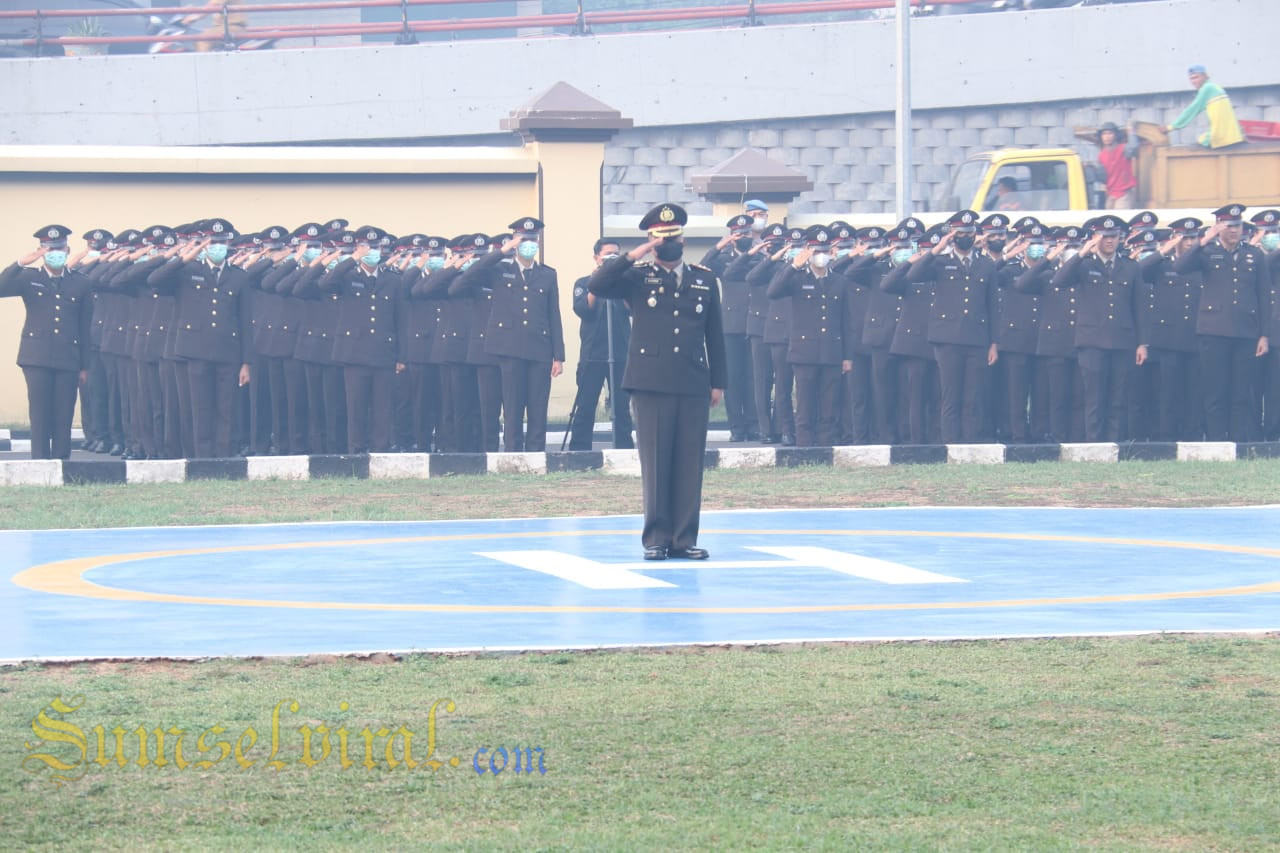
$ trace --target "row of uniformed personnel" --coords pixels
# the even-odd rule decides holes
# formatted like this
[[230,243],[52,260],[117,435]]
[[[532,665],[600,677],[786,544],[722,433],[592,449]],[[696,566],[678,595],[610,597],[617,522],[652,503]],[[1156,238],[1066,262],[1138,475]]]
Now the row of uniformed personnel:
[[1243,222],[1244,207],[1231,203],[1215,211],[1212,227],[1189,217],[1159,229],[1156,215],[1145,211],[1127,222],[1108,214],[1074,227],[1049,228],[1030,216],[1013,223],[1002,213],[980,220],[973,211],[960,211],[933,229],[910,217],[891,229],[855,229],[843,222],[803,229],[761,225],[758,209],[728,220],[729,233],[703,260],[721,277],[729,374],[726,405],[732,439],[806,445],[1004,441],[1235,440],[1280,439],[1280,357],[1269,349],[1268,337],[1280,329],[1280,211],[1266,210]]
[[244,445],[256,453],[355,453],[395,449],[497,450],[499,414],[503,414],[506,450],[543,449],[550,380],[562,370],[564,348],[555,271],[537,261],[543,222],[526,216],[497,239],[473,233],[451,240],[417,234],[398,239],[371,225],[348,231],[344,219],[242,235],[222,219],[113,234],[98,228],[83,235],[89,248],[72,259],[68,254],[69,229],[54,224],[35,233],[41,247],[0,273],[0,295],[22,295],[28,310],[18,359],[28,382],[34,458],[67,458],[77,386],[83,391],[83,420],[90,449],[130,457],[159,458],[231,456]]

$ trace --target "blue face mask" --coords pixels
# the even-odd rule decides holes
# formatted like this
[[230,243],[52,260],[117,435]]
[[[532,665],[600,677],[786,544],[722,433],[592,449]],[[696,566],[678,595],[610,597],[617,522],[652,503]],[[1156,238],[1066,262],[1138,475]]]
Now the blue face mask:
[[381,260],[381,249],[370,248],[361,259],[362,263],[368,266],[375,266],[379,264]]
[[206,257],[209,262],[215,265],[220,265],[225,261],[228,251],[228,246],[224,243],[214,243],[206,247],[205,252]]
[[900,265],[910,260],[913,253],[910,248],[894,249],[891,255],[893,264]]
[[65,267],[67,260],[67,252],[64,250],[51,250],[44,253],[44,263],[52,270],[60,270]]
[[792,261],[799,253],[800,250],[797,246],[792,248],[788,249],[785,257],[787,261]]
[[1047,247],[1043,244],[1032,244],[1027,247],[1027,258],[1034,261],[1043,259],[1046,255]]
[[848,248],[837,248],[836,253],[836,259],[842,258],[848,255],[851,250]]
[[527,260],[531,260],[537,257],[539,249],[538,242],[527,240],[520,243],[517,250],[520,257]]
[[330,271],[336,267],[339,262],[339,259],[334,259],[329,261],[326,265],[326,271]]
[[445,266],[445,257],[437,255],[433,255],[426,258],[426,268],[431,271],[437,271],[441,269]]
[[98,250],[89,250],[85,255],[90,258],[95,258],[100,256],[101,252]]
[[1280,232],[1268,232],[1263,235],[1260,242],[1261,247],[1264,251],[1271,252],[1280,247]]
[[465,271],[474,263],[474,259],[465,260],[461,266],[461,270]]
[[317,259],[321,255],[322,249],[319,247],[308,247],[304,249],[303,256],[303,262],[310,263]]

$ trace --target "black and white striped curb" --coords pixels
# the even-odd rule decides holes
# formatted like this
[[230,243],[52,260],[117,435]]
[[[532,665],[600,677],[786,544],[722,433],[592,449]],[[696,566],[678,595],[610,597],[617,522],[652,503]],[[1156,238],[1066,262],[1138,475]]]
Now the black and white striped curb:
[[[216,459],[140,460],[0,460],[0,485],[56,485],[86,483],[177,483],[195,480],[307,480],[316,478],[409,479],[482,474],[534,474],[598,470],[608,475],[639,476],[639,462],[636,450],[606,450],[594,451],[507,453],[408,453],[353,455],[259,456]],[[1089,443],[1026,445],[980,444],[938,445],[876,445],[800,448],[754,447],[707,449],[703,463],[706,469],[790,468],[804,466],[852,468],[913,464],[997,464],[1022,462],[1233,461],[1239,459],[1280,458],[1280,443],[1185,442],[1181,443]]]

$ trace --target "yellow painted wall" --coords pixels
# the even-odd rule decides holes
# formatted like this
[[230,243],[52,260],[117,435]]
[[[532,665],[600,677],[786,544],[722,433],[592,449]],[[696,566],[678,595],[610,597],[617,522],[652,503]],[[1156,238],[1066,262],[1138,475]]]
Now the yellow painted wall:
[[[533,214],[547,222],[545,262],[558,269],[567,358],[565,374],[553,382],[551,413],[567,416],[576,389],[574,379],[578,348],[578,322],[571,309],[573,280],[592,271],[591,244],[600,234],[599,173],[604,143],[566,144],[567,156],[546,143],[540,147],[444,149],[188,148],[0,147],[0,264],[6,265],[36,248],[35,230],[54,223],[73,228],[72,255],[84,247],[79,235],[98,226],[115,232],[221,216],[246,233],[279,224],[291,229],[305,222],[347,218],[353,227],[371,223],[398,235],[418,232],[450,238],[467,232],[502,233],[513,219]],[[15,361],[24,312],[20,299],[0,299],[0,423],[27,424],[25,385]],[[540,173],[538,155],[554,160],[554,186]]]

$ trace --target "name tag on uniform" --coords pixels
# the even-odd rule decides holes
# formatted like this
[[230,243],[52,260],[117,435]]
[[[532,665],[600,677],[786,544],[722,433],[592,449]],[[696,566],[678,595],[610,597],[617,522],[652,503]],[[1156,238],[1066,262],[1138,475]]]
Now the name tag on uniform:
[[709,291],[711,286],[700,283],[700,280],[696,280],[695,282],[690,285],[690,289],[695,290]]
[[644,280],[645,285],[655,287],[661,285],[662,281],[660,277],[654,276],[646,276]]

